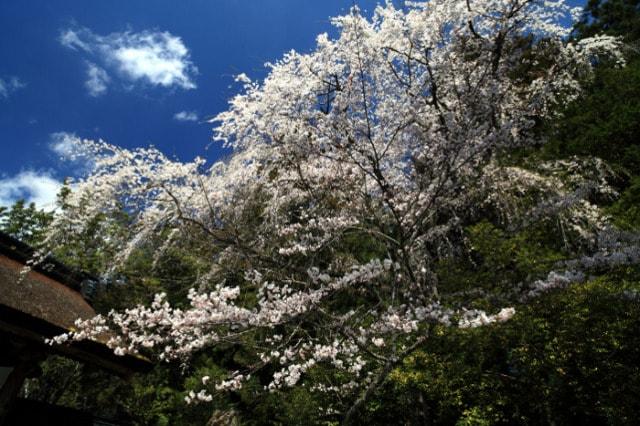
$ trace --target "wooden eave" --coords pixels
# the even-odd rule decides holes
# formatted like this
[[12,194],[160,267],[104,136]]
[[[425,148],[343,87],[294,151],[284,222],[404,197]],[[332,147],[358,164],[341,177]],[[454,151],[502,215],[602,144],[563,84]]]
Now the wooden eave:
[[[89,319],[97,314],[80,292],[82,281],[88,275],[76,273],[59,262],[48,259],[45,266],[29,271],[26,275],[21,276],[25,263],[34,252],[30,247],[4,234],[0,234],[0,337],[28,344],[30,349],[49,353],[55,353],[93,364],[122,376],[127,376],[134,372],[143,372],[152,369],[152,364],[146,358],[132,355],[118,356],[103,343],[88,340],[84,341],[52,346],[45,344],[44,340],[73,330],[75,319]],[[0,350],[7,349],[0,339]]]

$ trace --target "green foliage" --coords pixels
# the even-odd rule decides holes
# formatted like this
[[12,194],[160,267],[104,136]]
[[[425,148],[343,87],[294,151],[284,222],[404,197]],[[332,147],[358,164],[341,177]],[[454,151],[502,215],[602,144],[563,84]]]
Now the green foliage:
[[635,176],[632,180],[628,188],[624,191],[619,199],[609,208],[609,212],[613,217],[616,225],[623,229],[632,230],[640,230],[640,176]]
[[[551,224],[529,227],[518,232],[509,232],[485,220],[467,228],[469,252],[466,257],[449,258],[440,260],[437,270],[439,283],[441,287],[463,292],[480,287],[491,291],[509,292],[519,283],[543,277],[559,261],[567,257],[562,238],[558,238],[555,225]],[[475,308],[482,309],[500,308],[493,305],[490,300],[482,301],[476,300]]]
[[46,228],[51,222],[53,218],[53,213],[37,209],[34,202],[28,204],[22,199],[15,202],[10,208],[0,207],[0,231],[4,232],[30,245],[37,245],[42,242]]
[[191,255],[192,251],[173,248],[163,252],[162,256],[158,257],[153,254],[158,247],[152,241],[135,251],[125,266],[114,279],[103,283],[98,289],[94,302],[94,307],[102,313],[113,309],[124,309],[138,303],[149,303],[156,293],[165,292],[172,303],[179,306],[187,302],[187,293],[192,284],[202,272],[206,270],[205,265],[201,265],[199,260]]
[[640,129],[640,58],[638,54],[638,40],[640,40],[640,2],[636,0],[589,0],[584,10],[582,20],[576,25],[574,33],[577,38],[592,36],[601,33],[623,37],[629,45],[628,57],[629,63],[623,68],[604,66],[599,67],[594,80],[587,89],[582,97],[567,108],[560,119],[551,124],[551,142],[545,149],[547,155],[552,157],[576,155],[594,155],[606,160],[614,167],[628,175],[636,175],[640,173],[640,144],[638,140]]
[[54,355],[40,363],[40,373],[36,378],[28,379],[22,389],[22,396],[28,398],[90,412],[102,417],[129,422],[132,418],[122,403],[123,399],[131,391],[128,383],[97,368]]
[[370,406],[367,417],[361,424],[383,424],[395,418],[395,424],[422,424],[427,421],[433,425],[531,424],[634,424],[640,403],[636,397],[640,391],[640,366],[631,360],[640,359],[640,334],[640,306],[638,302],[640,287],[638,271],[627,270],[614,277],[606,277],[553,294],[522,310],[511,321],[499,326],[451,332],[437,331],[424,347],[409,357],[392,374],[385,388]]
[[583,16],[579,23],[575,26],[575,33],[580,37],[587,37],[602,33],[611,35],[622,36],[627,40],[638,40],[640,36],[640,1],[636,0],[589,0],[583,12]]
[[545,148],[547,157],[555,158],[576,155],[594,155],[606,160],[620,171],[632,174],[640,173],[640,142],[638,138],[640,131],[640,59],[633,61],[624,68],[602,68],[597,71],[595,79],[589,89],[581,99],[568,107],[564,112],[564,116],[555,123],[550,143]]

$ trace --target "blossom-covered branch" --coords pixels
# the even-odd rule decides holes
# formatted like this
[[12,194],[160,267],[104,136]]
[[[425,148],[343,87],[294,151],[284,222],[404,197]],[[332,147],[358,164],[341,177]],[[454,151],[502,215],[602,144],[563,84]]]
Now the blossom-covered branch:
[[[93,218],[125,211],[130,219],[126,230],[109,236],[107,243],[120,249],[110,271],[115,273],[135,249],[153,237],[164,241],[158,251],[180,243],[180,235],[194,235],[211,245],[204,258],[212,267],[194,285],[187,308],[172,307],[160,294],[149,307],[140,306],[77,324],[78,329],[53,340],[96,338],[110,330],[109,344],[119,353],[134,352],[156,353],[162,360],[185,359],[208,346],[229,343],[258,346],[256,369],[278,365],[266,390],[297,385],[308,371],[322,365],[342,373],[338,382],[313,386],[317,391],[364,392],[355,401],[362,401],[388,375],[389,369],[424,340],[432,326],[474,327],[509,320],[515,313],[513,305],[577,278],[585,268],[578,260],[560,265],[545,280],[517,284],[521,294],[496,293],[491,313],[461,305],[454,290],[438,285],[436,266],[443,257],[462,256],[468,248],[463,229],[489,210],[506,227],[516,228],[553,219],[581,252],[574,258],[603,260],[596,240],[612,230],[605,216],[587,196],[594,191],[615,196],[606,181],[607,168],[596,162],[594,168],[578,159],[570,164],[545,164],[529,168],[501,163],[500,156],[513,148],[543,144],[534,127],[576,97],[599,60],[624,64],[618,39],[604,36],[568,43],[565,21],[576,13],[561,1],[489,0],[433,0],[413,3],[402,11],[389,4],[377,7],[371,20],[355,9],[333,20],[340,37],[318,36],[316,49],[306,55],[292,51],[273,64],[264,82],[252,82],[244,73],[236,79],[244,88],[215,119],[215,138],[235,151],[229,160],[207,167],[201,158],[185,164],[169,159],[153,148],[128,151],[100,142],[78,141],[79,155],[92,157],[93,173],[76,184],[63,214],[57,216],[47,243],[51,247],[84,230]],[[254,376],[251,371],[234,371],[218,383],[202,378],[203,390],[187,395],[187,402],[212,400],[209,391],[235,390]],[[225,271],[241,272],[243,279],[228,285]],[[549,68],[540,64],[551,54],[555,60]],[[353,408],[337,407],[353,416]],[[575,173],[559,173],[572,167]]]

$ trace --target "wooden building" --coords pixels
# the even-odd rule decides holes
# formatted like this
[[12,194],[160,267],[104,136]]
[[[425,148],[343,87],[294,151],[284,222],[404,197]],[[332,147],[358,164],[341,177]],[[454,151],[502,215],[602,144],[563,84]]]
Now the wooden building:
[[[102,343],[90,341],[77,342],[67,345],[46,345],[44,340],[70,330],[78,318],[85,319],[93,317],[96,313],[83,295],[83,291],[96,282],[90,276],[73,271],[53,259],[48,259],[21,279],[21,272],[33,254],[33,248],[7,235],[0,232],[0,425],[9,423],[17,415],[16,410],[29,410],[30,401],[18,400],[17,396],[24,381],[40,362],[50,355],[55,354],[94,365],[125,378],[135,372],[148,371],[151,367],[149,361],[141,357],[129,356],[117,356]],[[99,424],[91,420],[91,415],[87,414],[77,424]],[[50,407],[51,412],[64,410],[60,407]]]

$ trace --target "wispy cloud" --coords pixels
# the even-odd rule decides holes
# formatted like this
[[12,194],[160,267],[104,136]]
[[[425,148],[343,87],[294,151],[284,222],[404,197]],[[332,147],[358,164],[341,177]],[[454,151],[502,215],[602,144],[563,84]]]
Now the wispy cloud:
[[85,86],[92,97],[97,97],[103,94],[107,91],[107,86],[110,81],[110,78],[105,70],[93,63],[89,62],[87,64],[87,79],[85,82]]
[[29,203],[34,202],[38,208],[42,208],[46,210],[51,210],[55,209],[55,205],[56,197],[62,185],[62,183],[56,179],[48,172],[40,172],[32,170],[26,170],[12,177],[7,177],[0,179],[0,206],[9,206],[19,199],[24,199]]
[[[131,31],[111,33],[105,36],[96,34],[87,28],[69,28],[60,33],[59,42],[64,46],[80,53],[93,61],[88,69],[88,78],[85,84],[93,96],[103,93],[110,79],[109,73],[117,75],[128,83],[145,83],[153,86],[182,88],[186,90],[197,88],[193,78],[197,73],[197,67],[192,63],[188,49],[180,38],[168,32],[144,31],[136,33]],[[100,62],[99,66],[93,62]]]
[[[74,50],[81,50],[87,52],[87,53],[92,52],[92,47],[88,42],[84,42],[81,38],[81,34],[83,38],[90,38],[94,37],[92,33],[85,29],[80,29],[77,31],[69,29],[61,32],[59,39],[60,43],[64,46]],[[83,33],[88,32],[88,35]]]
[[12,77],[0,78],[0,98],[8,98],[11,94],[20,89],[25,87],[27,85],[17,77],[11,76]]
[[192,122],[198,121],[198,116],[197,112],[193,111],[181,111],[175,114],[174,114],[173,118],[178,121],[194,121]]

